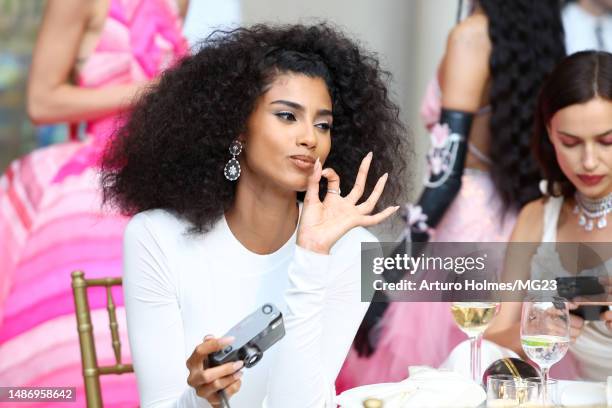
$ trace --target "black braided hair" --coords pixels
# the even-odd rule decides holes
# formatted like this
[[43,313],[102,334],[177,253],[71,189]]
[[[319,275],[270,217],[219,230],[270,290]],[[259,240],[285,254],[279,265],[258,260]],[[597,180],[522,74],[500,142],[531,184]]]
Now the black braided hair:
[[[492,43],[492,51],[489,61],[491,76],[490,100],[492,111],[490,123],[491,139],[490,155],[492,160],[491,173],[497,190],[503,201],[505,209],[518,208],[541,195],[538,186],[540,178],[538,167],[530,151],[530,141],[533,129],[535,103],[541,84],[557,63],[565,56],[564,35],[561,18],[562,1],[558,0],[478,0],[489,21],[489,36]],[[374,352],[375,346],[376,330],[388,306],[388,301],[382,293],[377,293],[358,330],[354,346],[360,356],[369,356]],[[398,281],[402,276],[384,276],[389,281]]]
[[540,196],[538,184],[541,177],[535,160],[530,153],[530,142],[532,134],[536,99],[542,83],[558,62],[565,56],[564,35],[561,18],[561,2],[557,0],[480,0],[481,5],[489,20],[489,34],[492,44],[492,51],[490,59],[490,70],[492,78],[490,97],[492,112],[490,123],[491,135],[490,155],[493,163],[491,167],[492,178],[496,188],[502,199],[506,209],[512,208],[517,209]]

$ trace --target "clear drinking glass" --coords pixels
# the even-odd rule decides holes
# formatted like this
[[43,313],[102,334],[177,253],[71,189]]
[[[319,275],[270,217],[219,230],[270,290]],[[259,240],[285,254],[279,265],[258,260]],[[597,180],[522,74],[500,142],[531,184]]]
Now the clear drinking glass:
[[[538,406],[551,407],[557,406],[559,402],[559,394],[558,381],[554,379],[549,378],[546,383],[547,400],[538,400]],[[543,383],[541,377],[529,377],[524,379],[526,382],[533,385],[537,388],[539,397],[543,394]]]
[[470,338],[471,350],[470,354],[471,364],[471,378],[480,385],[482,381],[480,377],[481,365],[481,346],[483,333],[497,313],[499,306],[499,302],[453,302],[451,306],[451,311],[454,319],[460,329]]
[[523,303],[521,321],[521,343],[526,355],[540,367],[541,377],[541,401],[543,405],[549,403],[548,388],[550,367],[562,359],[568,350],[570,341],[569,330],[569,311],[567,299],[549,296],[548,297],[530,298]]
[[522,408],[537,404],[539,395],[537,383],[529,383],[522,379],[508,375],[492,375],[487,378],[487,408],[511,408],[518,407]]

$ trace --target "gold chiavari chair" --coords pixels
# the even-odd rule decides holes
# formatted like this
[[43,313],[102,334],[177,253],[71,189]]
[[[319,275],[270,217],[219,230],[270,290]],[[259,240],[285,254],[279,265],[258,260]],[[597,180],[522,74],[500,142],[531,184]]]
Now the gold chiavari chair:
[[[133,365],[121,363],[121,345],[116,314],[116,308],[111,292],[112,286],[122,286],[122,278],[111,278],[85,279],[84,272],[75,270],[71,275],[76,314],[85,389],[88,408],[103,408],[100,375],[133,373]],[[107,296],[107,306],[113,348],[116,364],[109,366],[99,366],[97,358],[87,290],[90,287],[105,287]]]

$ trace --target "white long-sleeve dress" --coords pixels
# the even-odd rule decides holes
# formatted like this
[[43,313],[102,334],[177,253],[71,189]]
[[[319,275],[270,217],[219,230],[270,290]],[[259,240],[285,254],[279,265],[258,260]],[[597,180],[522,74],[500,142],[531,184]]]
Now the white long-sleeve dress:
[[234,237],[223,216],[208,233],[197,236],[188,235],[188,223],[163,210],[152,210],[135,215],[127,226],[124,243],[124,288],[129,337],[142,407],[208,407],[207,401],[196,396],[194,389],[187,384],[186,360],[207,333],[221,337],[241,319],[266,302],[273,302],[284,314],[286,336],[268,351],[255,367],[244,370],[241,389],[230,401],[233,408],[266,406],[271,408],[332,406],[335,395],[334,382],[368,305],[360,299],[360,243],[377,241],[374,236],[361,227],[351,230],[334,245],[329,255],[317,254],[296,246],[296,233],[273,254],[261,255],[249,251]]

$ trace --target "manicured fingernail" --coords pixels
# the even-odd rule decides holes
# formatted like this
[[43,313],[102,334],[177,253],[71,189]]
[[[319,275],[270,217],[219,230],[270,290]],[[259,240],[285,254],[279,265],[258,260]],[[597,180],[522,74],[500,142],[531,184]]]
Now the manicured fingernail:
[[386,178],[385,179],[388,177],[388,173],[384,173],[386,174],[383,174],[382,178]]
[[243,375],[243,373],[244,372],[240,371],[234,374],[233,375],[234,379],[240,379]]
[[372,157],[373,156],[373,152],[371,150],[368,154],[368,156]]
[[242,360],[238,360],[240,361],[235,362],[232,367],[234,370],[238,370],[242,368],[244,366],[244,362]]
[[235,337],[231,336],[226,336],[228,337],[224,337],[220,339],[219,340],[219,344],[224,345],[228,345],[233,343],[235,339]]
[[206,340],[214,338],[215,337],[211,334],[207,334],[204,338],[203,340],[206,341]]
[[396,211],[401,207],[399,206],[395,206],[393,207],[394,211]]

